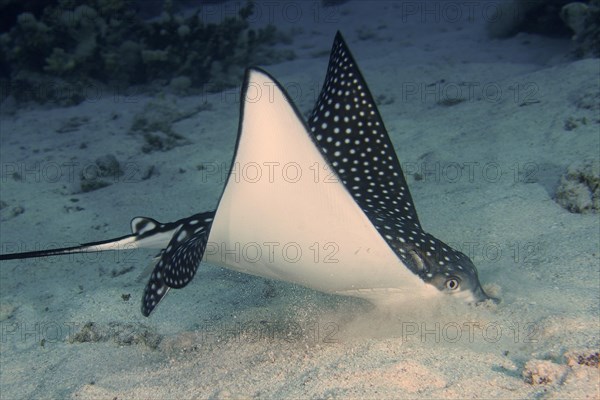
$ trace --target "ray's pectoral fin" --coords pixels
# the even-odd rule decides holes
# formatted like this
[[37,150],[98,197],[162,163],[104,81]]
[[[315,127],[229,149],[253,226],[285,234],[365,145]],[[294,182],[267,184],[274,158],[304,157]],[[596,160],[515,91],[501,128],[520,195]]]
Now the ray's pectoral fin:
[[308,120],[309,132],[315,144],[339,177],[344,186],[381,236],[405,266],[425,282],[434,286],[443,292],[452,293],[465,292],[478,301],[490,299],[480,286],[476,268],[468,257],[429,234],[422,227],[406,179],[376,103],[356,62],[340,33],[337,32],[331,52],[326,78],[316,104]]
[[178,221],[180,225],[175,231],[168,245],[160,254],[160,259],[156,264],[144,291],[141,309],[143,315],[148,316],[165,296],[171,288],[183,288],[192,280],[203,257],[205,252],[214,215],[214,211],[201,214],[197,214],[187,219]]
[[326,78],[316,104],[309,118],[310,135],[355,201],[390,247],[408,268],[415,274],[420,274],[425,268],[421,259],[409,254],[407,250],[416,239],[416,246],[420,246],[420,236],[424,235],[412,197],[398,158],[374,99],[356,62],[340,33],[337,32],[332,48]]

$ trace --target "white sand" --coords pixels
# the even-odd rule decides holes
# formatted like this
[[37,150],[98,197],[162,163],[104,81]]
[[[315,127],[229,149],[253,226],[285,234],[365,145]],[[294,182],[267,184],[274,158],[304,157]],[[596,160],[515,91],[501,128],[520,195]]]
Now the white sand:
[[[271,282],[203,264],[190,286],[171,293],[149,319],[141,316],[139,309],[144,282],[135,280],[154,255],[147,251],[3,262],[0,269],[0,398],[37,398],[109,399],[295,398],[599,398],[599,368],[571,362],[563,354],[571,350],[586,355],[599,351],[599,216],[568,213],[551,198],[560,176],[573,161],[599,157],[600,146],[598,110],[578,108],[576,102],[586,94],[599,95],[599,60],[569,61],[570,42],[522,34],[504,41],[489,40],[484,33],[483,1],[469,20],[463,3],[449,1],[464,12],[455,22],[449,8],[423,14],[420,2],[403,2],[417,7],[417,13],[406,18],[400,2],[352,2],[314,14],[314,2],[281,3],[274,13],[282,29],[296,28],[294,43],[298,59],[266,68],[285,85],[303,90],[294,97],[302,111],[309,111],[324,77],[330,45],[336,30],[341,29],[375,97],[386,96],[379,107],[408,179],[425,230],[470,255],[480,271],[480,280],[503,299],[501,305],[475,307],[451,302],[415,305],[387,312],[375,310],[363,301],[326,295],[285,283]],[[9,205],[0,211],[1,252],[70,245],[128,234],[130,217],[144,214],[166,222],[214,207],[222,189],[222,178],[197,170],[199,164],[227,166],[234,148],[238,115],[237,90],[202,97],[137,97],[131,102],[117,101],[110,95],[69,108],[21,107],[8,115],[6,103],[0,120],[1,200]],[[165,152],[141,153],[142,136],[128,134],[132,119],[150,100],[184,109],[201,105],[206,99],[213,107],[173,125],[192,143]],[[79,172],[104,154],[114,154],[129,174],[106,188],[76,195]],[[68,338],[91,320],[100,331],[120,330],[120,341],[70,343]],[[155,350],[142,343],[127,343],[127,333],[144,331],[140,323],[163,339]],[[90,118],[78,130],[59,134],[55,130],[71,117]],[[467,101],[453,106],[439,105],[459,87]],[[302,5],[304,13],[297,20],[285,22],[280,13]],[[411,174],[425,168],[432,173],[417,182]],[[580,121],[576,130],[563,129],[568,118]],[[150,165],[156,170],[149,180],[139,179]],[[268,23],[265,3],[258,3],[264,13],[257,23]],[[523,377],[529,370],[538,384],[532,384]],[[113,277],[110,273],[131,267],[132,271]],[[24,213],[13,217],[14,207],[23,207]],[[21,173],[21,181],[11,178],[14,171]]]

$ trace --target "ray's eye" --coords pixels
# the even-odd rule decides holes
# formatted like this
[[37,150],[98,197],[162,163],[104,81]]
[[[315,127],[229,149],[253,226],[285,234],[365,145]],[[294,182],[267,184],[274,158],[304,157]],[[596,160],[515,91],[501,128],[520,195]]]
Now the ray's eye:
[[445,288],[450,291],[453,291],[458,290],[459,286],[460,287],[460,280],[454,277],[450,277],[452,278],[447,279],[445,283]]

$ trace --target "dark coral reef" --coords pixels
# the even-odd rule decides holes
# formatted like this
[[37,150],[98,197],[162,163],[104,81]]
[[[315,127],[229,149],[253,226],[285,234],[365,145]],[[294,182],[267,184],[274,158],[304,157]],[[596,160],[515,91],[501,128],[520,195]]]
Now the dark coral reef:
[[168,85],[180,91],[199,87],[214,91],[235,85],[240,81],[245,67],[254,64],[268,64],[295,57],[291,51],[275,50],[273,45],[288,39],[272,25],[253,30],[248,21],[254,10],[251,2],[239,7],[236,15],[229,15],[216,22],[205,22],[200,9],[178,13],[170,0],[161,3],[162,13],[151,19],[144,19],[140,10],[140,3],[134,0],[57,0],[36,13],[26,11],[15,15],[12,26],[0,35],[0,78],[2,82],[2,96],[13,95],[18,100],[56,101],[62,104],[73,104],[85,99],[90,86],[99,84],[122,89],[136,85],[155,84]]
[[574,55],[579,58],[586,57],[600,57],[600,0],[583,0],[579,1],[567,0],[510,0],[505,2],[501,2],[496,5],[496,12],[490,18],[487,26],[489,35],[494,38],[505,38],[515,35],[520,32],[534,33],[554,37],[571,37],[574,42]]

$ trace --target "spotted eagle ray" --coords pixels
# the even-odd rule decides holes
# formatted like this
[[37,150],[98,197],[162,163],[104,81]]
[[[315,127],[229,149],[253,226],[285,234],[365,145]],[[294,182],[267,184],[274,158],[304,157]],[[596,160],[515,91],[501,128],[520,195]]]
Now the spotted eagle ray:
[[[476,268],[469,258],[423,230],[401,167],[374,100],[359,69],[342,36],[338,31],[331,51],[326,78],[314,109],[306,122],[282,86],[264,70],[255,67],[247,69],[242,87],[240,121],[232,166],[216,210],[197,214],[169,223],[161,223],[151,218],[137,217],[131,221],[132,234],[108,240],[87,243],[74,247],[0,255],[0,260],[52,256],[129,248],[161,248],[160,254],[144,291],[141,310],[148,317],[171,288],[183,288],[192,280],[201,261],[245,273],[299,284],[322,292],[364,298],[376,304],[392,301],[411,302],[451,293],[472,303],[492,299],[482,289]],[[251,165],[258,173],[250,177],[234,172]]]

